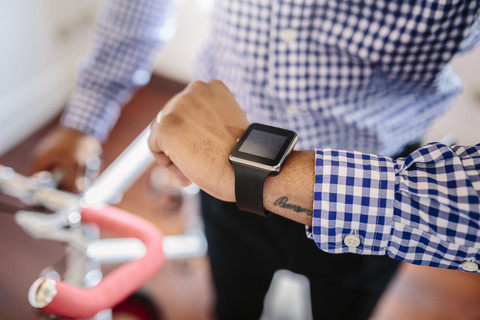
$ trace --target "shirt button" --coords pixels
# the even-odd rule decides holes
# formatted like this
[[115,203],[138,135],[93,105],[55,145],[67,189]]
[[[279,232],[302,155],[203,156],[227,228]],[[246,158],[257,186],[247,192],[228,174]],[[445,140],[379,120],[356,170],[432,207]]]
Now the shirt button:
[[359,246],[361,242],[360,238],[358,235],[352,234],[347,234],[349,235],[345,236],[344,241],[345,245],[349,247],[350,248],[355,248]]
[[470,261],[464,261],[460,266],[463,270],[473,272],[477,271],[479,268],[477,263]]
[[294,41],[297,36],[297,31],[293,29],[285,29],[280,32],[280,37],[284,42],[289,43],[293,41]]
[[297,113],[298,112],[298,108],[294,105],[289,105],[287,108],[287,113],[291,115],[293,115]]

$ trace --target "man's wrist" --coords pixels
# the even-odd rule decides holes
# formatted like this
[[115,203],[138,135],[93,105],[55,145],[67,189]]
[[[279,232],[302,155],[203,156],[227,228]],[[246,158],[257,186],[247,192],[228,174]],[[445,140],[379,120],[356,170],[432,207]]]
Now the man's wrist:
[[314,151],[309,150],[307,151],[293,151],[286,161],[282,170],[278,175],[267,177],[264,186],[263,200],[265,209],[269,211],[295,221],[308,225],[312,225],[313,209],[313,195],[315,176],[315,155]]
[[258,214],[262,216],[268,216],[270,213],[264,209],[263,196],[265,179],[271,175],[276,175],[280,172],[283,165],[295,146],[298,139],[296,133],[290,130],[258,123],[252,123],[238,141],[230,152],[229,159],[232,165],[235,175],[235,196],[237,205],[240,210]]

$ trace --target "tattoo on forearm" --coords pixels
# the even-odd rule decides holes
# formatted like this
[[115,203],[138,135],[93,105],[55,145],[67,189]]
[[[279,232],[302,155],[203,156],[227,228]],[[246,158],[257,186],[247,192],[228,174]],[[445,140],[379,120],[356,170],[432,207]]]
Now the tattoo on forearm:
[[286,209],[291,210],[298,213],[304,213],[308,215],[308,216],[312,216],[313,214],[312,210],[307,209],[295,204],[288,203],[288,197],[283,196],[285,197],[281,197],[276,200],[275,199],[274,206],[275,206]]

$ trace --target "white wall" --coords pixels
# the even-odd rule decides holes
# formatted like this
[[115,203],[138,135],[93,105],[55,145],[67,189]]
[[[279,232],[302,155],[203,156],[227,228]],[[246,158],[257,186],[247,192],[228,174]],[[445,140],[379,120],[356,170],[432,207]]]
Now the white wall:
[[56,0],[18,0],[0,2],[0,131],[0,155],[37,129],[60,111],[67,96],[74,78],[74,64],[77,58],[85,52],[87,40],[91,23],[96,12],[98,1],[90,0],[74,1]]
[[175,38],[162,49],[156,62],[154,72],[178,81],[184,82],[188,82],[193,78],[192,68],[196,55],[209,28],[209,12],[213,4],[213,0],[183,0],[178,2],[178,12]]
[[474,50],[470,51],[465,54],[454,59],[452,63],[452,67],[462,79],[464,83],[464,87],[462,93],[447,112],[435,121],[434,125],[429,129],[424,139],[427,142],[438,141],[448,135],[453,135],[458,145],[474,145],[480,142],[480,46],[477,46]]

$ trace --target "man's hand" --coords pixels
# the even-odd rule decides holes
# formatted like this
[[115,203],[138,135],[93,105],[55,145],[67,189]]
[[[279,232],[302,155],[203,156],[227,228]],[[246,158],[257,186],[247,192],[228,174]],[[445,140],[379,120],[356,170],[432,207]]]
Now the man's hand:
[[34,150],[32,168],[33,172],[44,171],[52,171],[59,170],[61,177],[59,183],[59,187],[68,191],[79,192],[83,190],[88,183],[85,179],[85,175],[87,168],[87,164],[89,160],[100,157],[102,150],[101,144],[96,138],[73,131],[59,126],[47,135]]
[[221,81],[213,80],[208,83],[197,81],[192,83],[185,89],[166,104],[160,116],[155,119],[151,126],[151,134],[149,138],[149,146],[159,164],[166,167],[172,171],[183,185],[187,185],[192,182],[211,195],[225,201],[235,201],[234,182],[234,172],[228,160],[229,153],[248,126],[249,122],[231,92]]

